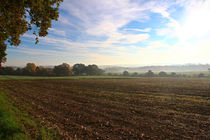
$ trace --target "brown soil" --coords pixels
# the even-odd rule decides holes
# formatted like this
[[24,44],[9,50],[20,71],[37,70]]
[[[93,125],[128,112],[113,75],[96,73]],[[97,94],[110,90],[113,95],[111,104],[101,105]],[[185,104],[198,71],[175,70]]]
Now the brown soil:
[[113,139],[111,140],[127,139],[200,139],[204,140],[210,138],[210,79],[192,79],[148,78],[142,78],[140,79],[97,79],[63,80],[14,80],[0,81],[0,86],[8,91],[8,95],[17,107],[22,110],[26,110],[34,117],[41,121],[40,123],[50,128],[55,128],[61,136],[62,139]]

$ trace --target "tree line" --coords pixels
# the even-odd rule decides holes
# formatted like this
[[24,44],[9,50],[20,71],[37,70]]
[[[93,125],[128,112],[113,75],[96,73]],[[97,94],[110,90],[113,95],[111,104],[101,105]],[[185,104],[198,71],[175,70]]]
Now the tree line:
[[12,67],[2,67],[0,70],[0,75],[12,75],[29,76],[65,76],[78,75],[76,76],[85,75],[103,75],[104,71],[101,69],[96,65],[90,65],[86,66],[83,64],[76,64],[72,67],[70,67],[70,65],[66,63],[56,66],[52,68],[48,68],[41,66],[37,66],[33,63],[27,63],[25,67],[21,68],[16,68],[16,69]]
[[2,67],[0,70],[0,75],[11,75],[30,76],[76,76],[101,76],[99,75],[108,76],[120,76],[139,77],[209,77],[202,73],[196,74],[190,76],[185,74],[179,74],[174,72],[168,73],[162,71],[158,73],[155,73],[150,70],[148,72],[144,73],[140,73],[134,72],[135,73],[130,73],[127,71],[125,71],[121,73],[105,73],[105,71],[101,69],[96,65],[95,64],[89,65],[82,64],[80,63],[73,65],[73,67],[66,63],[64,63],[60,65],[55,66],[52,68],[48,68],[41,66],[37,66],[33,63],[27,63],[25,67],[21,68],[16,68],[5,66],[7,67]]
[[182,74],[173,72],[169,73],[162,71],[158,73],[154,73],[153,71],[149,70],[148,72],[144,73],[138,73],[136,72],[130,73],[127,71],[125,71],[121,73],[107,73],[107,75],[112,76],[122,76],[137,77],[185,77],[183,78],[192,77],[209,77],[207,76],[203,73],[202,73],[191,75],[190,76],[186,74]]

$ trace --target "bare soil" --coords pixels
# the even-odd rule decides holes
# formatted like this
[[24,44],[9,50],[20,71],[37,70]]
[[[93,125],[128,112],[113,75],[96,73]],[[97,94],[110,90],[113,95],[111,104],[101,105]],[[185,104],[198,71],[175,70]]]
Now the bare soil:
[[[140,78],[138,79],[99,79],[55,80],[10,80],[0,81],[0,87],[7,91],[10,98],[19,109],[27,111],[30,115],[38,119],[41,123],[49,128],[56,129],[62,139],[110,139],[112,140],[127,139],[199,139],[206,140],[210,138],[210,79],[189,79],[167,78]],[[29,127],[29,131],[33,132]]]

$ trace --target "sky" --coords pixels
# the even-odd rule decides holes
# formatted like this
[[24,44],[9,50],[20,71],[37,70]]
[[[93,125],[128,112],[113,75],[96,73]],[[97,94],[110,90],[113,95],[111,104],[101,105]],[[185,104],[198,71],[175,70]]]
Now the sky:
[[19,47],[9,46],[7,50],[7,61],[4,65],[23,66],[29,62],[33,62],[38,65],[48,66],[51,65],[57,65],[65,62],[71,65],[78,63],[104,65],[136,66],[157,65],[196,64],[205,64],[210,63],[210,0],[64,0],[60,8],[60,15],[58,21],[54,21],[52,26],[49,30],[49,34],[43,38],[39,38],[39,43],[35,46],[35,38],[29,31],[21,37],[22,42]]

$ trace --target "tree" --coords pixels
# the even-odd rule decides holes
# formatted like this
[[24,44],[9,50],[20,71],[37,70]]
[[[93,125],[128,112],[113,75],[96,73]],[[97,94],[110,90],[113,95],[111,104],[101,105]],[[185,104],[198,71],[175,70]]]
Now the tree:
[[48,76],[49,74],[47,70],[47,69],[42,66],[37,66],[36,69],[36,75],[41,76]]
[[0,75],[14,75],[15,73],[15,71],[13,67],[2,67],[2,69],[0,69]]
[[153,72],[150,70],[146,73],[145,72],[145,76],[148,77],[154,77],[155,76]]
[[104,70],[100,69],[98,69],[97,74],[98,75],[102,75],[106,72]]
[[133,78],[134,77],[137,77],[139,75],[137,74],[139,73],[136,72],[132,73]]
[[43,76],[55,76],[55,74],[52,68],[45,68],[46,75]]
[[23,75],[23,69],[19,68],[17,68],[15,72],[16,75]]
[[15,71],[13,67],[6,67],[4,68],[7,75],[14,75],[15,73]]
[[158,75],[161,77],[166,77],[167,75],[167,73],[163,71],[161,71]]
[[101,69],[99,69],[97,65],[93,64],[94,65],[89,65],[86,67],[86,71],[85,71],[87,75],[101,75],[105,72]]
[[25,69],[24,67],[23,74],[26,75],[35,75],[36,73],[36,65],[33,63],[27,63]]
[[51,68],[46,68],[42,66],[37,66],[36,69],[36,75],[41,76],[53,76],[56,74],[53,73],[53,69]]
[[17,1],[9,0],[0,0],[0,69],[1,67],[1,63],[5,62],[6,60],[6,49],[8,44],[11,45],[17,46],[21,43],[20,36],[24,34],[26,32],[30,30],[32,30],[33,33],[36,37],[36,43],[38,43],[38,36],[43,37],[47,35],[48,33],[47,29],[51,27],[52,20],[57,20],[59,15],[59,12],[58,12],[60,4],[63,0],[15,0]]
[[86,66],[83,64],[75,64],[72,69],[73,74],[76,75],[83,75],[84,74],[86,70]]
[[62,64],[57,66],[55,66],[53,70],[57,77],[58,76],[71,76],[72,72],[71,74],[71,69],[69,64],[65,63]]
[[106,74],[109,76],[113,76],[113,73],[110,72]]
[[129,76],[129,72],[128,71],[124,71],[123,74],[123,76]]
[[177,77],[177,74],[175,72],[171,72],[170,76],[173,77]]

